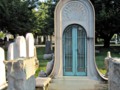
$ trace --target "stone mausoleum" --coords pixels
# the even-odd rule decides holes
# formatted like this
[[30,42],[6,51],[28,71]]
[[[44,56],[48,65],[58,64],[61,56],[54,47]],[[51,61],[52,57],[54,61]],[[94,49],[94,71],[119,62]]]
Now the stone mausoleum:
[[[95,42],[94,44],[95,38],[95,13],[94,8],[90,0],[60,0],[57,6],[56,5],[55,16],[55,61],[53,70],[51,74],[55,79],[53,79],[53,83],[50,85],[50,89],[53,90],[81,90],[86,89],[90,90],[96,87],[95,86],[95,85],[101,83],[99,82],[104,80],[106,79],[102,77],[98,71],[95,60]],[[84,83],[86,86],[88,82],[88,88],[84,86],[83,88]],[[62,88],[60,89],[53,89],[55,88]],[[73,87],[71,86],[75,84],[75,86]]]

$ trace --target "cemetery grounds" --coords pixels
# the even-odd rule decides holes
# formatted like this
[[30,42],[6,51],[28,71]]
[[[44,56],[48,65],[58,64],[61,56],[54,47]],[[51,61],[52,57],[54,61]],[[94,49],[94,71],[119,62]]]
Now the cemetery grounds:
[[[105,57],[107,56],[107,52],[110,51],[111,53],[111,57],[119,57],[120,59],[120,46],[119,45],[117,46],[110,46],[110,48],[104,48],[101,46],[96,46],[95,49],[96,50],[95,57],[96,63],[100,72],[103,74],[107,73],[106,72],[104,61]],[[47,62],[51,61],[49,60],[45,60],[43,59],[43,55],[45,51],[45,48],[43,47],[37,47],[37,55],[39,62],[40,62],[39,67],[36,72],[35,76],[37,77],[39,73],[41,70],[46,71],[46,68]]]

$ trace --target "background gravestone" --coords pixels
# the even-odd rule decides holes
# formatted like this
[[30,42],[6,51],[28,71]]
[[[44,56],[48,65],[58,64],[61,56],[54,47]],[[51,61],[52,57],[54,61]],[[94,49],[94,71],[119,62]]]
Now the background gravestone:
[[45,49],[45,54],[51,54],[52,53],[51,46],[51,41],[46,41],[45,46],[46,44]]

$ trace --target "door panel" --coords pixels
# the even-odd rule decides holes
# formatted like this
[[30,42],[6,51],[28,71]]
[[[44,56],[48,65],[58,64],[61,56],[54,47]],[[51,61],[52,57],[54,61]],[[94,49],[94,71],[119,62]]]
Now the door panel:
[[73,57],[72,50],[72,31],[71,27],[69,27],[64,36],[64,44],[65,42],[64,47],[64,60],[65,58],[64,63],[64,69],[65,75],[73,75],[73,66],[72,62],[73,64],[72,57]]
[[63,71],[65,72],[63,72],[65,76],[82,76],[86,75],[86,35],[85,30],[78,25],[72,25],[68,27],[67,27],[63,35],[63,52],[64,50],[63,54],[64,58],[63,57],[64,61],[63,59],[64,64],[63,69],[64,69]]
[[86,75],[86,34],[84,30],[82,28],[80,31],[78,27],[77,34],[77,40],[78,44],[77,47],[78,45],[78,49],[77,56],[78,54],[77,59],[77,75]]

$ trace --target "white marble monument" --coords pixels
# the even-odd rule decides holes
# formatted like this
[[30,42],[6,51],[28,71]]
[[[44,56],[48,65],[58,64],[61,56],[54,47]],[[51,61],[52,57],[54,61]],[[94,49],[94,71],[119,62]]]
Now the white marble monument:
[[0,90],[3,88],[4,88],[4,87],[6,83],[6,77],[5,66],[3,62],[5,60],[5,56],[4,51],[0,46]]

